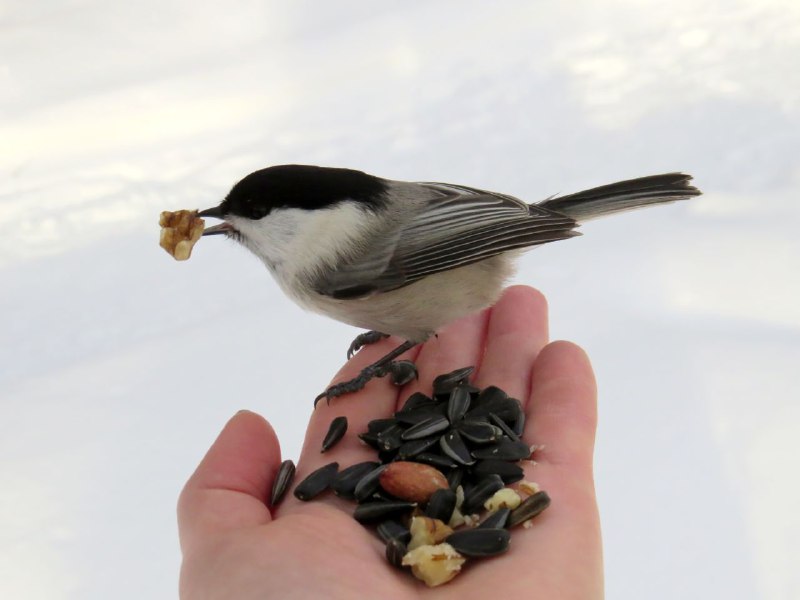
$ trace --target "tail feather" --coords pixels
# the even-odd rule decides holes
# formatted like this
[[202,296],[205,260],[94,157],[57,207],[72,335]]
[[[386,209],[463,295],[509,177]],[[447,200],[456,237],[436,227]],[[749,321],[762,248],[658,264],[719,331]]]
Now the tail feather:
[[655,204],[667,203],[691,198],[702,193],[689,183],[693,177],[682,173],[668,173],[627,180],[594,188],[573,194],[549,199],[537,204],[539,206],[566,215],[580,222],[593,218]]

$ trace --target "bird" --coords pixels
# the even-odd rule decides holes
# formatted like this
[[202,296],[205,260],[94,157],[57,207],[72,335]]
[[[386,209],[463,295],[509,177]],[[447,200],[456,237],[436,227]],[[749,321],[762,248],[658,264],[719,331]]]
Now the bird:
[[284,293],[301,307],[362,329],[348,349],[348,359],[363,346],[392,335],[405,341],[350,380],[332,385],[316,397],[314,404],[362,389],[373,378],[392,374],[396,384],[409,379],[407,361],[397,361],[400,355],[431,337],[445,324],[495,303],[513,272],[516,260],[525,249],[578,236],[577,227],[587,220],[637,208],[689,199],[701,194],[688,174],[673,172],[630,179],[531,203],[506,194],[456,184],[389,180],[352,169],[286,163],[254,171],[236,183],[218,205],[198,212],[198,216],[219,219],[222,223],[205,228],[202,236],[223,235],[246,247],[263,262]]

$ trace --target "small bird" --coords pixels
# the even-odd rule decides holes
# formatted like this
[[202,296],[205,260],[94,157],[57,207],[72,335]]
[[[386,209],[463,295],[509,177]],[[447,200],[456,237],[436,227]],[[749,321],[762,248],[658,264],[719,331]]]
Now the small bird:
[[315,400],[329,399],[362,389],[371,378],[407,371],[396,358],[424,341],[449,322],[495,303],[513,272],[515,259],[526,248],[580,235],[575,228],[588,219],[650,205],[688,199],[702,193],[690,184],[692,177],[682,173],[669,173],[627,180],[531,204],[509,195],[453,184],[388,180],[350,169],[300,165],[278,165],[255,171],[238,182],[218,206],[201,211],[198,216],[222,219],[223,223],[205,229],[203,235],[223,234],[245,246],[263,261],[284,292],[301,307],[369,331],[356,337],[348,351],[348,359],[364,345],[392,334],[406,340],[351,380],[331,386]]

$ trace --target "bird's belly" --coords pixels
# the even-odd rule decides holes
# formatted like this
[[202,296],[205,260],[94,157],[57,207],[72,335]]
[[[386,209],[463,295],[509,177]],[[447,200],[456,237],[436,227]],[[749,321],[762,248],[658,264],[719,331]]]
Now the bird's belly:
[[299,303],[312,310],[357,327],[378,331],[414,341],[424,341],[445,324],[493,304],[498,298],[506,281],[513,273],[513,263],[509,255],[500,255],[466,266],[432,275],[402,288],[362,298],[342,300],[318,295],[302,299]]

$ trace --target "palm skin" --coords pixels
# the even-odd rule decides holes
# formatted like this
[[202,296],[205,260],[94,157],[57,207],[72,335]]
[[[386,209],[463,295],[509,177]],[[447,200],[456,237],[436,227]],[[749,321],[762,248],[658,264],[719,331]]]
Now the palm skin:
[[[385,380],[373,381],[365,390],[336,399],[328,406],[321,402],[311,417],[297,472],[297,482],[320,465],[336,460],[342,468],[359,461],[375,460],[374,451],[361,444],[354,434],[365,430],[369,420],[389,416],[415,390],[429,391],[433,376],[465,365],[477,365],[473,380],[477,386],[497,385],[524,403],[527,419],[523,439],[545,447],[535,453],[536,465],[526,466],[526,479],[535,481],[552,496],[552,505],[534,521],[531,530],[514,529],[509,552],[496,558],[469,562],[461,574],[443,587],[431,589],[385,562],[383,543],[351,517],[354,505],[329,494],[313,502],[302,503],[289,494],[277,510],[271,511],[265,503],[282,456],[275,433],[262,417],[244,410],[230,420],[182,491],[178,511],[183,562],[179,589],[184,600],[208,599],[323,598],[411,599],[435,594],[437,598],[531,597],[587,600],[603,596],[600,528],[593,483],[592,460],[596,422],[596,389],[589,360],[581,349],[567,342],[548,343],[546,301],[530,287],[510,287],[494,307],[451,324],[415,353],[420,380],[399,390]],[[336,382],[349,379],[397,343],[393,340],[384,340],[361,350],[337,375]],[[324,456],[318,448],[332,418],[345,414],[349,421],[348,435]]]

